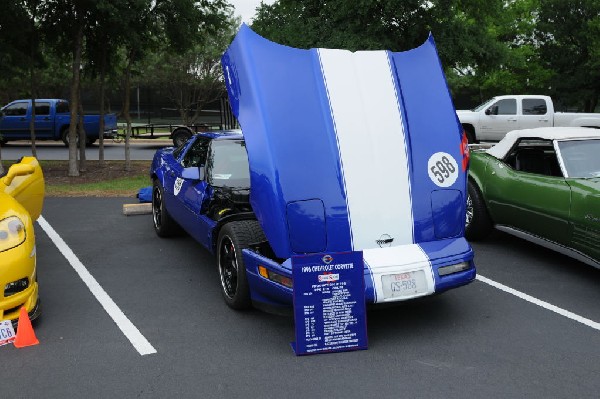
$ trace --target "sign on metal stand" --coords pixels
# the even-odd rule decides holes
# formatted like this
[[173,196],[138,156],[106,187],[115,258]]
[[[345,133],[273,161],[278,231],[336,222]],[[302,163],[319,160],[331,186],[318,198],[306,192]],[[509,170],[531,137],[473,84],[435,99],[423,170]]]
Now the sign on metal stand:
[[319,353],[367,349],[366,314],[364,283],[364,264],[362,251],[352,252],[292,256],[292,272],[294,284],[294,309],[296,340],[292,345],[296,355],[305,355]]

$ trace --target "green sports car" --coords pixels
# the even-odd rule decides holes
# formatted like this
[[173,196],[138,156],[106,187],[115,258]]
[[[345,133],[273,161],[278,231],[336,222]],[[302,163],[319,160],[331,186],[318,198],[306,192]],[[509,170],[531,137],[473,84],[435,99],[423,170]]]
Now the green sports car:
[[552,249],[591,265],[600,268],[600,130],[586,128],[566,127],[562,128],[542,128],[511,131],[499,142],[487,150],[473,150],[471,154],[469,176],[465,235],[470,240],[483,239],[494,228]]

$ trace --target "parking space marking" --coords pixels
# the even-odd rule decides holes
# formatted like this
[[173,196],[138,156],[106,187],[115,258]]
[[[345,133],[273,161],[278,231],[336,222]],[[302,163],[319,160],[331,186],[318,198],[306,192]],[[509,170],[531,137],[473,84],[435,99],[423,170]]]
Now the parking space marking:
[[571,312],[541,300],[492,280],[477,274],[476,279],[484,283],[503,291],[518,297],[524,300],[546,309],[595,329],[600,331],[600,323],[594,321],[583,317]]
[[59,250],[67,260],[108,314],[113,320],[135,348],[142,356],[156,353],[156,350],[125,315],[112,299],[89,272],[66,243],[46,220],[41,215],[37,221]]

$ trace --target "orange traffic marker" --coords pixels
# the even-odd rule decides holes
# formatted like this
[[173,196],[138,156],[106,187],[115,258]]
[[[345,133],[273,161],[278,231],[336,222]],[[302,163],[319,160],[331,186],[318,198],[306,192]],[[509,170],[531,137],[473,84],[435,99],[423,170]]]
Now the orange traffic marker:
[[16,337],[13,343],[15,347],[20,348],[40,344],[34,333],[31,322],[28,315],[26,308],[24,306],[20,308],[20,312],[17,329]]

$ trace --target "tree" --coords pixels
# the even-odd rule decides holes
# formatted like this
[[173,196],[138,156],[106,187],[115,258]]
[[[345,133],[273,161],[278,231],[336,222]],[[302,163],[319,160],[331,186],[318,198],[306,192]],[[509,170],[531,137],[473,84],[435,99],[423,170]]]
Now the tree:
[[507,57],[507,48],[501,41],[501,24],[505,23],[504,15],[506,4],[504,0],[395,0],[366,0],[350,2],[343,0],[280,0],[271,5],[260,4],[252,28],[260,34],[278,43],[300,48],[323,47],[342,48],[353,50],[388,49],[394,51],[404,51],[421,45],[431,31],[435,38],[442,63],[455,85],[466,84],[469,88],[476,82],[475,75],[479,78],[492,71]]
[[[494,56],[488,56],[484,51],[480,62],[467,64],[460,61],[451,68],[446,69],[447,78],[454,94],[460,98],[469,97],[469,105],[482,102],[495,95],[520,93],[527,94],[550,94],[548,89],[553,72],[544,65],[540,58],[539,44],[533,34],[537,21],[537,12],[539,5],[539,0],[519,0],[500,4],[498,9],[492,13],[482,11],[476,22],[486,27],[486,33],[489,37],[488,42],[495,46]],[[479,45],[471,46],[472,51],[476,51]],[[463,45],[467,46],[468,42],[462,42],[458,48]],[[460,35],[465,39],[471,35]],[[481,40],[476,38],[475,43]]]
[[[71,67],[70,102],[70,123],[68,132],[69,150],[69,159],[68,176],[79,176],[79,169],[85,169],[85,151],[80,146],[79,151],[81,158],[79,166],[77,160],[77,152],[78,135],[84,135],[82,131],[77,132],[78,118],[82,61],[84,40],[84,34],[89,15],[93,13],[95,4],[94,0],[75,0],[71,2],[66,2],[59,0],[46,0],[43,7],[44,25],[47,35],[54,43],[54,49],[61,54],[70,54],[72,58]],[[79,136],[79,140],[85,142],[85,137]]]
[[219,31],[226,21],[230,5],[224,0],[165,0],[161,1],[135,0],[130,0],[130,9],[126,14],[122,14],[124,27],[127,33],[127,39],[124,44],[125,56],[124,79],[124,96],[123,115],[126,120],[127,126],[125,140],[125,169],[130,170],[129,140],[131,135],[131,118],[129,112],[130,108],[131,84],[133,68],[139,65],[150,52],[160,48],[159,43],[167,44],[172,52],[184,53],[195,45],[202,42],[203,35],[212,35]]
[[199,36],[199,41],[189,50],[183,53],[174,53],[166,49],[161,49],[155,57],[149,57],[145,63],[144,75],[150,77],[149,83],[161,89],[173,104],[179,112],[182,122],[187,125],[195,123],[206,105],[222,97],[225,93],[220,59],[236,32],[241,23],[240,18],[236,18],[230,13],[225,22],[215,33]]
[[88,69],[90,77],[98,79],[98,91],[100,115],[99,130],[99,162],[100,166],[104,166],[104,136],[105,120],[106,109],[105,104],[107,75],[113,77],[116,73],[116,69],[118,62],[118,48],[125,40],[124,33],[124,29],[122,28],[121,13],[128,11],[122,7],[128,4],[118,0],[102,0],[97,2],[97,8],[95,14],[95,21],[89,24],[86,36],[86,52],[88,56]]
[[548,68],[555,71],[552,81],[552,86],[557,95],[571,104],[580,104],[584,111],[593,112],[597,105],[600,92],[600,60],[598,56],[600,52],[600,0],[576,0],[567,2],[559,0],[545,0],[540,3],[538,19],[535,35],[540,44],[541,58]]
[[[0,76],[4,76],[21,75],[27,68],[27,63],[29,54],[26,50],[30,48],[28,44],[30,37],[27,33],[26,29],[24,33],[22,28],[30,26],[30,18],[22,1],[18,0],[10,0],[3,3],[0,15],[0,47],[2,50],[0,53]],[[0,154],[0,175],[4,172]],[[0,135],[0,152],[1,150],[2,139]]]

